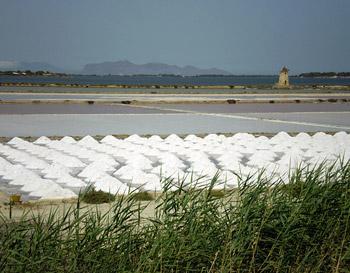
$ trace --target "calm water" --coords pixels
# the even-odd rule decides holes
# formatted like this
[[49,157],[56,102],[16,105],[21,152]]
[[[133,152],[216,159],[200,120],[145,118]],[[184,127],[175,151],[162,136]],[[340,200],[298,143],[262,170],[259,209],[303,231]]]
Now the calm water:
[[[87,84],[105,85],[109,84],[128,85],[245,85],[268,84],[274,84],[278,78],[277,76],[216,76],[187,77],[175,76],[81,76],[76,75],[74,76],[59,77],[35,76],[0,76],[0,83],[34,83],[38,84],[45,83],[76,84],[82,85]],[[350,78],[308,78],[290,77],[291,84],[310,85],[314,84],[323,85],[350,85]]]

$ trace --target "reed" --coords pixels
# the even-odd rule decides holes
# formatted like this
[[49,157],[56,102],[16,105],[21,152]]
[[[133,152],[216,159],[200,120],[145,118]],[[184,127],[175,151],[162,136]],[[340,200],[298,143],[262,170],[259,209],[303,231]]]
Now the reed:
[[175,182],[170,179],[164,180],[164,192],[155,199],[155,209],[153,216],[143,216],[148,203],[139,201],[139,197],[135,192],[125,196],[117,196],[108,213],[102,213],[98,210],[81,210],[83,204],[78,200],[77,206],[68,210],[62,215],[53,209],[48,215],[31,216],[27,214],[17,221],[11,221],[3,214],[0,219],[0,272],[304,272],[350,272],[350,163],[339,162],[331,166],[321,165],[314,168],[301,168],[292,173],[287,184],[275,176],[268,176],[263,172],[241,180],[237,189],[224,191],[219,194],[212,189],[218,182],[215,176],[206,189],[193,188],[180,181],[178,190],[170,191],[170,186]]

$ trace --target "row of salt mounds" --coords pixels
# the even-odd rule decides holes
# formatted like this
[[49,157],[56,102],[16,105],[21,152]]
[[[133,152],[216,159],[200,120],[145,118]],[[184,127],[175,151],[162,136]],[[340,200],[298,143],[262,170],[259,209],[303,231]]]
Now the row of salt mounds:
[[[281,176],[302,164],[314,166],[322,162],[331,163],[341,155],[348,161],[350,157],[350,135],[344,132],[339,132],[332,136],[321,132],[311,135],[300,133],[293,137],[283,131],[270,138],[263,136],[256,137],[252,134],[240,133],[228,137],[221,135],[210,134],[203,138],[193,135],[182,138],[173,134],[164,139],[156,135],[148,138],[133,135],[123,140],[110,136],[106,136],[99,142],[90,136],[86,136],[78,141],[68,136],[58,141],[45,137],[41,137],[32,143],[19,138],[14,138],[5,145],[0,144],[0,175],[10,170],[17,170],[12,167],[18,165],[30,172],[24,172],[38,185],[52,185],[53,189],[83,188],[92,183],[97,189],[114,193],[123,193],[135,189],[154,191],[161,191],[163,186],[160,181],[173,176],[174,181],[185,177],[189,183],[201,177],[206,177],[207,181],[219,171],[221,180],[231,187],[237,186],[237,178],[233,172],[248,175],[264,167],[269,174],[276,173]],[[7,183],[20,183],[23,176],[8,179],[2,178]],[[30,189],[29,185],[22,185],[22,191]],[[48,192],[46,196],[52,196],[53,193]],[[33,195],[37,188],[33,186]]]
[[[76,197],[76,194],[70,190],[62,187],[50,179],[46,179],[42,178],[37,174],[32,171],[27,169],[21,165],[13,165],[9,163],[4,164],[3,160],[0,169],[0,175],[3,180],[7,181],[11,185],[18,186],[22,192],[26,192],[29,193],[29,197],[36,198],[47,199],[60,198],[58,199]],[[7,168],[2,168],[5,164]]]

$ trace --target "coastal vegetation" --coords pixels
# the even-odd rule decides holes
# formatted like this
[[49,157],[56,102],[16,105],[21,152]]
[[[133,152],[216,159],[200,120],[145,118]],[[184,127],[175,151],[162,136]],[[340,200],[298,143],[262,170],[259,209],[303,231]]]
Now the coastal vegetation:
[[[29,213],[16,220],[11,220],[5,215],[0,216],[0,272],[304,272],[350,272],[350,162],[337,162],[330,166],[321,165],[313,168],[305,167],[290,174],[288,183],[283,182],[280,178],[266,174],[262,171],[254,175],[243,178],[239,177],[239,184],[237,188],[218,192],[214,190],[217,180],[215,176],[208,187],[201,189],[188,187],[183,181],[178,181],[178,188],[174,190],[170,188],[174,181],[170,179],[164,181],[164,192],[153,201],[140,202],[135,192],[125,196],[117,196],[110,210],[104,214],[99,209],[83,210],[84,204],[79,198],[76,206],[63,213],[53,210],[47,215],[34,216]],[[154,213],[145,216],[145,210],[152,203],[154,207]]]
[[105,192],[100,190],[96,191],[94,187],[88,187],[81,193],[80,197],[81,201],[82,201],[89,204],[96,204],[109,203],[115,201],[115,196],[107,192]]
[[11,70],[7,71],[0,71],[0,75],[13,76],[66,76],[69,74],[53,72],[40,70],[39,71],[25,70],[19,70],[13,71],[15,70]]
[[310,78],[319,77],[323,77],[327,78],[334,77],[350,77],[350,72],[311,72],[307,73],[303,73],[298,76],[301,77],[312,77]]

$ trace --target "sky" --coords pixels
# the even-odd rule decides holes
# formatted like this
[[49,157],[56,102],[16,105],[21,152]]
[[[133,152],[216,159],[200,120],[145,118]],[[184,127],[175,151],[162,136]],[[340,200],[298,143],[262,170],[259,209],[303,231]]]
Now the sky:
[[350,0],[175,0],[13,0],[0,0],[0,61],[40,61],[71,70],[80,70],[85,64],[107,61],[128,60],[136,63],[159,62],[183,66],[192,65],[204,68],[214,67],[224,69],[235,74],[276,74],[284,64],[291,69],[292,74],[313,71],[350,71]]

